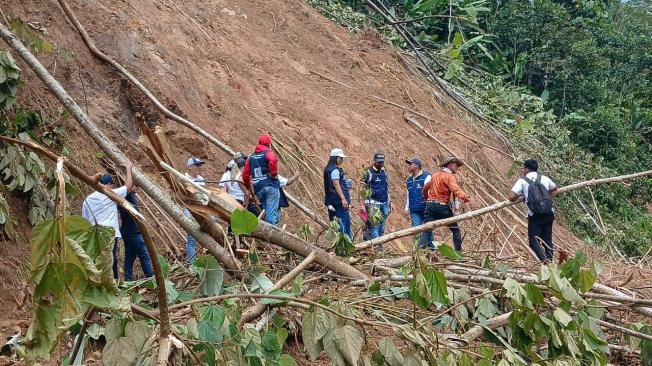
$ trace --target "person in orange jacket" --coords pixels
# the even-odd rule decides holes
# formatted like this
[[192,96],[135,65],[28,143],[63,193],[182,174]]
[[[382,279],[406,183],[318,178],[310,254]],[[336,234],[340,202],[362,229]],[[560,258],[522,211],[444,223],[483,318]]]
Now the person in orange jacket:
[[[459,168],[465,164],[457,157],[452,156],[445,159],[440,166],[440,170],[432,175],[431,179],[423,188],[422,192],[423,196],[426,201],[426,206],[424,214],[424,222],[426,223],[437,220],[453,217],[453,212],[450,204],[451,194],[468,204],[473,205],[470,196],[462,190],[459,186],[455,175]],[[457,223],[448,226],[453,235],[454,246],[457,251],[461,251],[462,247],[462,238],[460,229]],[[423,233],[419,240],[418,244],[419,248],[425,248],[434,249],[433,241],[434,237],[432,230]]]

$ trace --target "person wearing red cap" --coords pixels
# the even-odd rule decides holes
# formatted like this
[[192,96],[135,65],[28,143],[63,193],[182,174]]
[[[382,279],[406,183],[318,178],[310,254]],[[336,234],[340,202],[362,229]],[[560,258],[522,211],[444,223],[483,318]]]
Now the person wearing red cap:
[[267,133],[259,137],[258,144],[255,149],[254,153],[249,156],[244,166],[242,174],[242,178],[246,186],[253,191],[259,201],[261,206],[265,211],[265,221],[274,225],[279,224],[278,213],[280,194],[280,183],[278,179],[278,160],[275,154],[271,149],[271,138]]

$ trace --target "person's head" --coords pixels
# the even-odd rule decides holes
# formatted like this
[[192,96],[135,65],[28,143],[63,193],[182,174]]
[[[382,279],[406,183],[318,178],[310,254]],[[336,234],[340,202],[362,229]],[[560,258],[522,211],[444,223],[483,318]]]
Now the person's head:
[[99,180],[99,183],[108,187],[109,188],[115,188],[115,183],[112,176],[108,174],[105,174],[101,176]]
[[238,168],[242,168],[245,165],[247,157],[245,153],[241,152],[238,152],[233,155],[233,160],[236,164]]
[[444,160],[440,166],[441,167],[445,167],[452,171],[450,172],[456,173],[459,168],[464,165],[464,164],[461,159],[458,158],[454,156],[450,156],[445,159]]
[[338,148],[335,148],[331,150],[329,157],[329,166],[330,164],[334,164],[337,166],[341,166],[344,160],[347,156],[342,149]]
[[258,144],[261,145],[269,147],[271,147],[271,138],[269,134],[262,134],[264,135],[260,135],[258,140]]
[[539,167],[539,164],[537,160],[533,159],[529,159],[524,162],[523,169],[523,175],[525,175],[528,173],[533,172],[537,172]]
[[407,160],[405,161],[407,165],[407,169],[410,174],[414,174],[418,172],[422,169],[422,163],[420,159],[416,158],[411,158],[413,159]]
[[374,165],[376,168],[380,168],[384,166],[385,160],[385,154],[382,152],[379,151],[374,154],[373,159]]
[[187,164],[187,168],[188,170],[190,175],[194,177],[201,173],[203,164],[205,164],[205,162],[198,158],[194,156],[193,156],[188,159]]

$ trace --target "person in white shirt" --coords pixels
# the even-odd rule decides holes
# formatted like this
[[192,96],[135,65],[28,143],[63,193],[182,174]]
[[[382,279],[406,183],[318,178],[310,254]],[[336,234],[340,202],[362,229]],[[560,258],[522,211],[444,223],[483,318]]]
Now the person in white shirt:
[[[557,190],[556,184],[548,177],[539,173],[538,172],[539,165],[537,160],[531,159],[525,161],[522,173],[524,176],[519,178],[513,187],[508,197],[510,201],[516,201],[521,197],[523,197],[528,207],[528,233],[529,245],[541,262],[550,262],[553,258],[553,253],[552,230],[554,219],[554,211],[551,198]],[[531,184],[540,184],[543,190],[542,194],[538,194],[540,198],[536,203],[528,197]],[[539,243],[543,242],[543,250]],[[537,212],[533,212],[532,207],[534,207]]]
[[[95,191],[88,196],[84,201],[82,205],[82,216],[92,224],[101,226],[112,227],[114,231],[113,264],[113,274],[116,281],[119,277],[118,268],[119,249],[118,242],[121,236],[117,204],[101,192]],[[132,174],[133,163],[127,160],[126,167],[126,176],[125,185],[120,187],[116,186],[111,175],[105,175],[101,176],[99,182],[111,189],[115,193],[121,197],[126,197],[128,193],[134,189]]]
[[[192,155],[187,161],[187,171],[184,175],[193,182],[200,186],[205,186],[206,182],[205,178],[200,174],[203,169],[204,161]],[[194,262],[196,255],[196,239],[188,234],[186,244],[186,253],[188,262],[191,264]],[[190,211],[186,208],[183,213],[188,217],[192,217]]]

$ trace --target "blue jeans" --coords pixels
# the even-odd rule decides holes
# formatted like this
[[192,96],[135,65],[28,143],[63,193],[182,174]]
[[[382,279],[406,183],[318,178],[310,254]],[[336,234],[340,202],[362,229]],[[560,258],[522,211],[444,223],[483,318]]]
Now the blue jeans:
[[[186,253],[187,259],[189,264],[193,264],[196,254],[196,239],[189,234],[188,233],[186,240]],[[188,209],[184,207],[184,215],[187,217],[192,217],[192,215]]]
[[261,207],[265,210],[265,221],[273,225],[277,225],[279,221],[278,214],[279,208],[280,192],[279,188],[271,185],[268,185],[259,190],[256,194],[260,202]]
[[338,219],[339,229],[340,232],[349,236],[350,239],[353,240],[351,229],[350,218],[350,214],[348,209],[344,209],[342,205],[334,205],[335,211],[328,210],[329,220],[332,221],[336,218]]
[[380,209],[383,217],[381,221],[373,227],[370,223],[369,225],[370,239],[373,239],[384,235],[385,223],[390,211],[389,204],[387,203],[375,203],[371,204],[366,204],[366,209],[370,216],[371,214],[372,208],[375,207]]
[[153,277],[151,262],[142,234],[136,234],[124,237],[123,238],[125,249],[125,260],[124,265],[125,279],[130,282],[133,278],[133,266],[137,257],[140,261],[141,267],[146,277]]
[[[425,221],[424,217],[425,213],[425,208],[424,211],[416,212],[410,212],[410,216],[412,225],[413,227],[422,225]],[[428,235],[424,233],[422,234],[418,234],[415,236],[415,240],[419,240],[423,235]],[[428,241],[432,242],[434,238],[434,235],[433,238]]]

